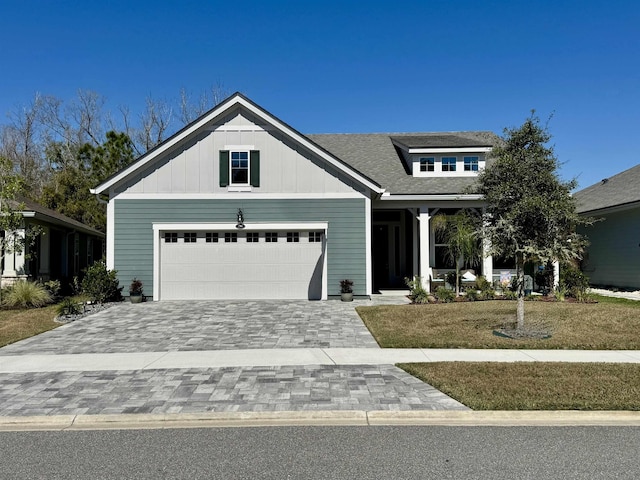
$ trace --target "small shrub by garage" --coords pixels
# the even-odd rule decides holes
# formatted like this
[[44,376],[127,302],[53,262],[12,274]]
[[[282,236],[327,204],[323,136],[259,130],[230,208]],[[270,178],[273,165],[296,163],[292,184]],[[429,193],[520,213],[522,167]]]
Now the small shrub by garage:
[[116,276],[117,270],[108,270],[104,261],[98,261],[86,269],[86,274],[82,281],[82,293],[89,297],[93,301],[101,303],[117,301],[122,301],[122,289],[124,288],[119,286],[119,282]]

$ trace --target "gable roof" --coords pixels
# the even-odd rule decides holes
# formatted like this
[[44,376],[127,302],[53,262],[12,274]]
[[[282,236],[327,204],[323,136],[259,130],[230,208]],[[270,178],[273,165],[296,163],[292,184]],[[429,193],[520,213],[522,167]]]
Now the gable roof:
[[90,190],[94,194],[102,193],[131,177],[182,141],[199,131],[216,118],[235,107],[240,106],[246,109],[262,120],[276,128],[303,146],[359,183],[377,193],[382,193],[383,189],[373,180],[360,172],[355,170],[340,159],[262,108],[237,91],[225,100],[179,131],[155,147],[144,154],[135,162],[121,171],[117,172],[95,188]]
[[432,133],[387,133],[365,134],[319,134],[306,136],[380,185],[391,194],[415,195],[426,194],[461,194],[475,182],[475,177],[413,177],[406,167],[399,149],[394,143],[395,140],[408,148],[415,146],[446,147],[477,146],[486,147],[496,145],[499,139],[493,132],[472,131],[468,132]]
[[584,213],[599,210],[617,207],[623,208],[632,206],[636,204],[640,204],[640,164],[599,182],[575,193],[573,196],[576,202],[578,213]]
[[104,237],[104,233],[53,210],[45,207],[29,199],[20,196],[14,201],[10,201],[13,208],[24,206],[20,211],[25,218],[34,218],[41,221],[62,226],[97,236]]

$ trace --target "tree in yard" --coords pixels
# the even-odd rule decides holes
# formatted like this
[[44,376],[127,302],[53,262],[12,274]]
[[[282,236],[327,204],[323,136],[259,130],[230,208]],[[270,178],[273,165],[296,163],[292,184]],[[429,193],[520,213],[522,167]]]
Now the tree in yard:
[[455,266],[456,279],[455,284],[456,297],[460,294],[459,288],[460,282],[460,270],[466,264],[471,266],[475,266],[479,264],[482,254],[482,248],[478,238],[478,233],[481,223],[481,219],[472,213],[464,210],[462,210],[453,215],[439,214],[434,216],[432,220],[432,224],[435,231],[443,234],[444,240],[447,245],[447,257]]
[[558,176],[557,171],[559,164],[552,147],[547,145],[551,138],[546,126],[542,127],[538,118],[534,111],[519,128],[505,129],[501,144],[495,147],[491,155],[493,160],[478,177],[477,193],[482,193],[486,202],[483,230],[492,254],[515,259],[517,270],[518,299],[517,310],[517,329],[524,329],[524,265],[528,262],[566,261],[579,258],[586,245],[586,240],[576,232],[576,226],[590,222],[577,216],[575,204],[570,192],[576,185],[575,180],[564,182]]

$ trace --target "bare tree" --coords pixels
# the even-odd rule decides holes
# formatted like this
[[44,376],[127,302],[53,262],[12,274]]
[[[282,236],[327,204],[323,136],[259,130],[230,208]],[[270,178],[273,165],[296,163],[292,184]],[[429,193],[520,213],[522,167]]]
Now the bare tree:
[[193,95],[187,92],[184,86],[180,92],[180,120],[184,126],[190,123],[218,104],[229,95],[225,88],[218,82],[207,90],[201,93],[194,104],[193,101]]

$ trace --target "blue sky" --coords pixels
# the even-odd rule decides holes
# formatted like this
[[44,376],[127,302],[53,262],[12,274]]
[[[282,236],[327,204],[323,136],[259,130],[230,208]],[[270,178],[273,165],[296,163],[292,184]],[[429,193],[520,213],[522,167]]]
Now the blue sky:
[[78,89],[93,90],[107,97],[109,110],[127,104],[134,112],[142,108],[147,95],[157,99],[175,99],[183,87],[196,94],[218,83],[230,92],[240,91],[302,133],[491,130],[501,134],[503,127],[519,126],[533,108],[543,120],[553,113],[549,126],[565,180],[576,176],[582,188],[640,163],[636,142],[640,121],[640,2],[627,0],[593,1],[347,1],[173,1],[111,0],[107,2],[0,0],[0,123],[5,123],[7,112],[29,102],[37,92],[70,100]]

